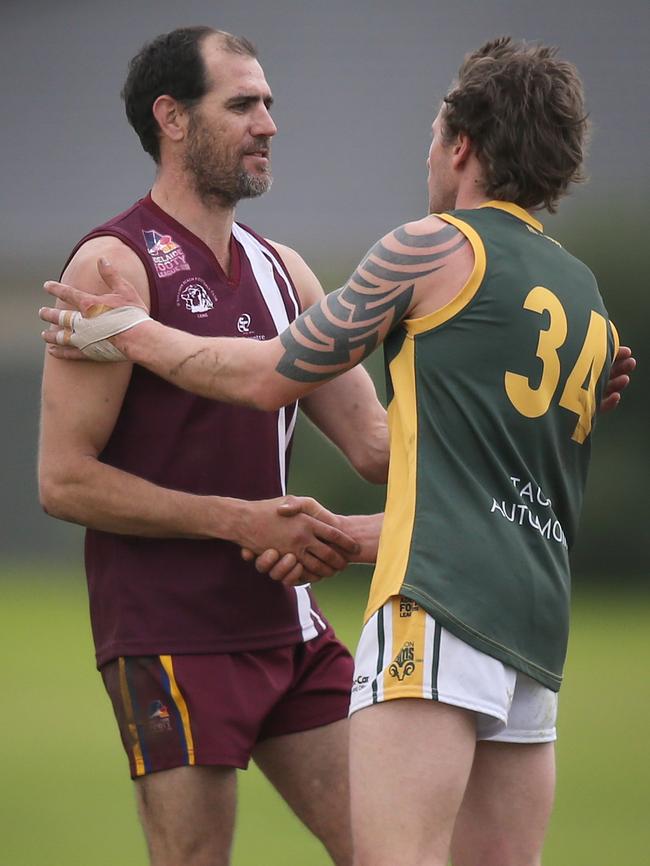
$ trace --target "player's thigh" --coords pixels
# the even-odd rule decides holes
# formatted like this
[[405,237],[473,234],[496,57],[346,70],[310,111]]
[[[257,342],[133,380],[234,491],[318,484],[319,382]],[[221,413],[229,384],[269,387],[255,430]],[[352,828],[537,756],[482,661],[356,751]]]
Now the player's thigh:
[[338,721],[308,730],[267,739],[256,746],[253,753],[253,759],[303,823],[326,846],[336,866],[352,866],[352,850],[350,824],[348,751],[349,743],[349,721],[344,717]]
[[422,866],[446,866],[453,826],[471,769],[476,741],[475,714],[462,708],[424,699],[400,699],[372,705],[353,714],[350,721],[350,774],[353,838],[356,866]]
[[555,781],[554,743],[515,743],[482,741],[477,744],[473,767],[454,830],[452,845],[452,866],[520,866],[540,866],[544,838],[553,804]]
[[149,849],[152,866],[228,866],[233,836],[236,806],[236,770],[231,767],[208,767],[186,766],[145,775],[135,781],[136,796],[140,817]]

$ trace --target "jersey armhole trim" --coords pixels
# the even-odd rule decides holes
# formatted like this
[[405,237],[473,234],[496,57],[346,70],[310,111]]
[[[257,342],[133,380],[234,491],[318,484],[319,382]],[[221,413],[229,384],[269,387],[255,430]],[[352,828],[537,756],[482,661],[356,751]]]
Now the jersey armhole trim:
[[408,336],[412,337],[430,330],[439,326],[450,320],[465,308],[475,296],[483,280],[486,269],[486,255],[484,245],[480,237],[473,227],[461,220],[448,214],[436,214],[439,218],[455,226],[469,241],[473,249],[475,260],[473,269],[465,284],[454,298],[441,308],[418,318],[402,320]]

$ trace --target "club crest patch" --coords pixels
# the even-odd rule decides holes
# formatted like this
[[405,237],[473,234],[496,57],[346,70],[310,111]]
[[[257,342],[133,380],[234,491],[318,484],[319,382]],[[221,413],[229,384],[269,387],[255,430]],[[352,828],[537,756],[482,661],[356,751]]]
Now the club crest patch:
[[149,727],[152,732],[159,733],[171,730],[172,726],[169,711],[166,705],[160,700],[155,700],[150,703],[148,709],[148,717]]
[[142,230],[148,253],[151,257],[159,277],[164,278],[180,271],[190,269],[185,257],[185,253],[180,245],[176,243],[170,235],[161,234],[153,230]]
[[213,309],[217,299],[212,291],[206,282],[200,278],[191,278],[182,282],[178,290],[176,303],[178,307],[183,307],[190,312],[202,318],[206,317],[209,311]]

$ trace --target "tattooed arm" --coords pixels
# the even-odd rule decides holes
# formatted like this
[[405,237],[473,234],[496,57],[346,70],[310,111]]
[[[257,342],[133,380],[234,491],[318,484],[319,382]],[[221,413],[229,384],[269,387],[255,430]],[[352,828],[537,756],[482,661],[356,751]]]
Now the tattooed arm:
[[[171,329],[149,320],[111,338],[111,342],[128,358],[182,388],[210,398],[256,406],[263,409],[275,409],[309,393],[324,382],[355,366],[371,353],[403,319],[427,314],[445,305],[461,290],[473,268],[473,253],[464,236],[456,229],[433,215],[390,232],[370,250],[346,284],[309,308],[277,338],[267,342],[226,338],[202,338]],[[107,309],[135,302],[129,293],[130,287],[113,268],[104,265],[99,269],[112,292],[86,299],[81,291],[54,283],[47,284],[48,291],[84,312],[92,305],[103,304]],[[56,347],[52,352],[60,357],[76,357],[77,350]],[[56,342],[56,331],[46,332],[48,343]],[[43,319],[58,323],[44,311]]]

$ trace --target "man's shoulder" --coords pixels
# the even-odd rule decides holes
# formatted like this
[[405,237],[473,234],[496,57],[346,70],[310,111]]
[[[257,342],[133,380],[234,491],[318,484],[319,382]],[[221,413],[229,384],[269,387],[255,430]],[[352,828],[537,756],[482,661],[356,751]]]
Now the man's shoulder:
[[107,234],[105,235],[95,235],[82,240],[70,259],[66,268],[67,271],[71,266],[79,267],[90,261],[94,263],[100,257],[106,257],[117,267],[121,269],[133,267],[136,263],[141,264],[140,258],[130,245],[117,236]]
[[84,234],[73,249],[65,265],[62,279],[72,282],[76,280],[82,282],[90,289],[95,282],[98,288],[102,287],[101,281],[97,282],[97,262],[100,257],[106,258],[119,269],[126,279],[133,283],[144,298],[149,296],[149,280],[143,254],[138,248],[137,237],[137,228],[132,225],[133,220],[143,208],[146,199],[140,199],[124,210],[106,220]]
[[430,214],[417,220],[408,221],[395,229],[393,233],[402,231],[412,235],[429,235],[447,227],[450,224],[445,220],[441,214]]
[[63,273],[62,281],[81,286],[87,291],[104,292],[106,288],[98,272],[98,259],[105,258],[120,271],[124,278],[133,284],[146,302],[149,298],[149,281],[145,266],[139,255],[126,243],[118,237],[110,235],[99,235],[82,241],[68,262]]

